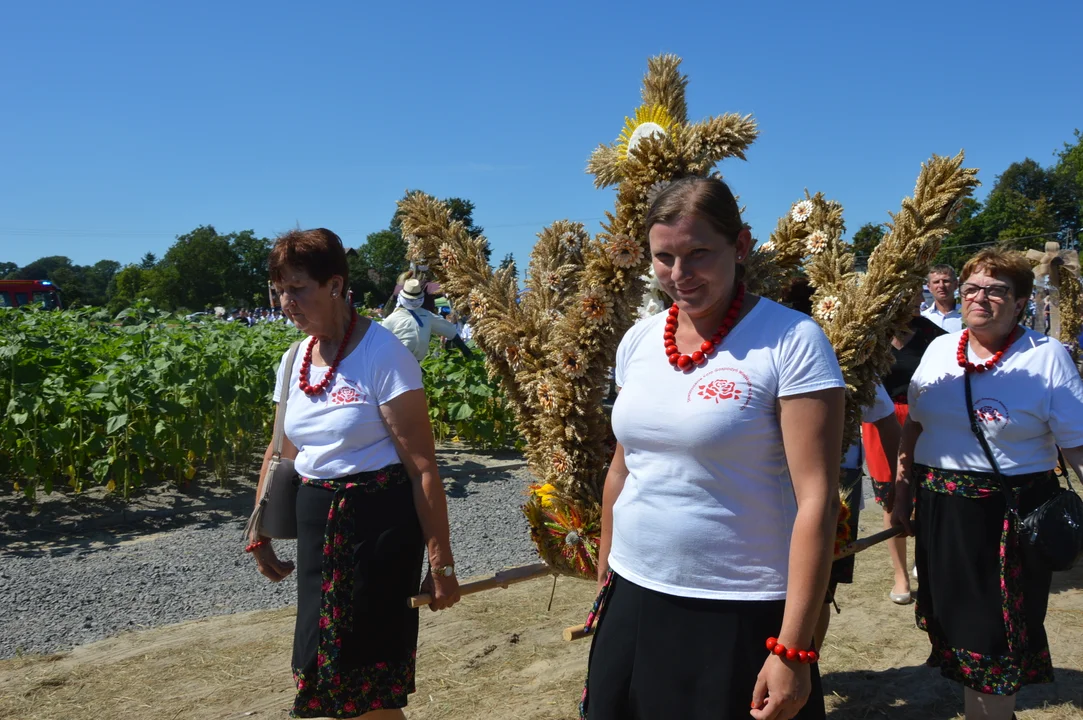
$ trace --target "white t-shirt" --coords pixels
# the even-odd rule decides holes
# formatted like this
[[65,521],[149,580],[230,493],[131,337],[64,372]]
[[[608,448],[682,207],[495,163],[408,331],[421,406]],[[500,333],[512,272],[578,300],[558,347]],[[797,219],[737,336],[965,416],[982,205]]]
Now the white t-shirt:
[[[863,423],[874,423],[890,415],[894,415],[895,410],[893,401],[881,383],[876,384],[876,395],[872,405],[865,409],[862,419]],[[861,469],[862,464],[861,455],[861,442],[859,438],[844,454],[841,468],[848,469]]]
[[934,302],[921,312],[921,315],[935,324],[947,332],[958,332],[962,330],[962,316],[960,311],[958,305],[951,311],[945,314],[941,312]]
[[432,332],[444,337],[453,338],[459,332],[456,325],[422,308],[411,311],[403,307],[399,307],[383,321],[383,327],[393,333],[414,356],[419,363],[428,355]]
[[[1057,465],[1056,445],[1072,448],[1083,445],[1083,383],[1062,343],[1026,329],[993,370],[970,376],[975,411],[1002,473],[1012,475],[1048,471]],[[910,417],[923,426],[913,456],[917,463],[952,470],[993,471],[976,437],[972,434],[967,415],[963,369],[958,366],[956,354],[961,332],[937,337],[928,347],[912,379],[908,391]],[[969,361],[976,363],[980,360],[969,351]]]
[[[330,387],[323,393],[310,398],[298,389],[299,372],[308,340],[303,340],[289,376],[289,394],[284,428],[286,437],[299,449],[294,468],[300,476],[328,480],[360,472],[373,471],[401,461],[378,408],[404,392],[423,388],[420,367],[415,359],[393,334],[373,322],[358,346],[341,361]],[[309,383],[315,385],[323,379],[327,368],[310,366]],[[280,362],[273,398],[277,404],[280,397],[282,372],[288,350]]]
[[663,343],[666,312],[633,325],[621,341],[616,357],[616,382],[621,389],[613,410],[611,426],[624,449],[628,475],[613,510],[614,522],[609,566],[623,577],[643,587],[678,596],[746,600],[777,600],[786,596],[790,540],[797,506],[784,454],[777,403],[780,397],[845,386],[833,349],[819,326],[805,315],[762,298],[728,335],[706,365],[686,374],[669,365]]

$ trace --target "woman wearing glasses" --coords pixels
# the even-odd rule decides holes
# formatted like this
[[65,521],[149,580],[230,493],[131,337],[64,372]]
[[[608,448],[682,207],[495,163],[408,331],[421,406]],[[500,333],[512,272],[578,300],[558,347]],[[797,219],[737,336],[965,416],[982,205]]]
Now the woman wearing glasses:
[[[909,387],[909,417],[903,429],[896,494],[895,520],[911,533],[910,514],[912,497],[919,583],[916,611],[918,626],[928,633],[933,651],[929,661],[945,676],[964,685],[966,718],[1012,718],[1016,692],[1025,684],[1051,682],[1053,673],[1044,623],[1052,573],[1020,552],[1019,539],[997,471],[1001,472],[1022,516],[1046,499],[1057,482],[1053,475],[1058,445],[1077,474],[1083,473],[1083,383],[1062,344],[1018,325],[1034,283],[1030,264],[1017,253],[988,248],[971,259],[962,270],[962,311],[968,329],[936,338],[927,349]],[[989,445],[989,456],[971,427],[971,415]],[[972,403],[967,401],[966,382],[971,386]]]

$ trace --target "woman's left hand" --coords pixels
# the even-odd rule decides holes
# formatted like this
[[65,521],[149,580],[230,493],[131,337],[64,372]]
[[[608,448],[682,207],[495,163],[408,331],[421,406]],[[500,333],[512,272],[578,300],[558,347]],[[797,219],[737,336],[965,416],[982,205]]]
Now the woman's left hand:
[[812,687],[810,666],[806,664],[785,661],[772,654],[766,660],[758,676],[752,699],[750,715],[758,720],[789,720],[795,716],[805,704],[810,696]]
[[428,606],[431,611],[443,610],[451,607],[460,600],[460,593],[457,578],[441,576],[435,579],[430,570],[427,574],[421,586],[421,592],[431,595],[432,599]]

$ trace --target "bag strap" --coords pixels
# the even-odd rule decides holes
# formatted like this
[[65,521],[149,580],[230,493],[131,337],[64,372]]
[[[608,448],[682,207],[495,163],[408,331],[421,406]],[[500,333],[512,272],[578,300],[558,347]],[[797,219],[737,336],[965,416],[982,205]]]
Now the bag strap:
[[297,341],[291,345],[279,379],[280,397],[276,414],[273,435],[273,456],[277,459],[281,457],[284,433],[284,423],[290,387],[290,381],[296,356],[302,341]]
[[971,374],[964,369],[965,387],[965,395],[969,421],[971,429],[978,440],[1002,489],[1010,512],[1018,518],[1019,514],[1018,503],[996,461],[983,430],[979,426],[977,417],[973,405],[971,383]]

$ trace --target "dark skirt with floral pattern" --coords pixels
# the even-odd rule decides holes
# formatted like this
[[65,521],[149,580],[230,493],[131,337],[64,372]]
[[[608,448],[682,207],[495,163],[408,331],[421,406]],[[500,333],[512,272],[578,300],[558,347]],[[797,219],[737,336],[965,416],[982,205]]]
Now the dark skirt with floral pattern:
[[329,481],[303,478],[297,500],[298,530],[297,560],[298,602],[292,665],[298,693],[290,717],[352,718],[373,710],[404,707],[413,690],[418,630],[418,611],[407,608],[407,598],[419,590],[424,546],[409,479],[401,464]]
[[[929,663],[940,667],[942,675],[984,694],[1012,695],[1024,685],[1053,682],[1053,671],[1044,624],[1051,582],[1051,572],[1036,562],[1027,562],[1020,550],[1015,518],[1009,513],[1001,485],[992,473],[962,472],[914,465],[914,476],[918,486],[915,508],[916,562],[920,582],[916,595],[917,626],[928,633],[932,647]],[[1050,492],[1051,472],[1007,477],[1024,515]]]

